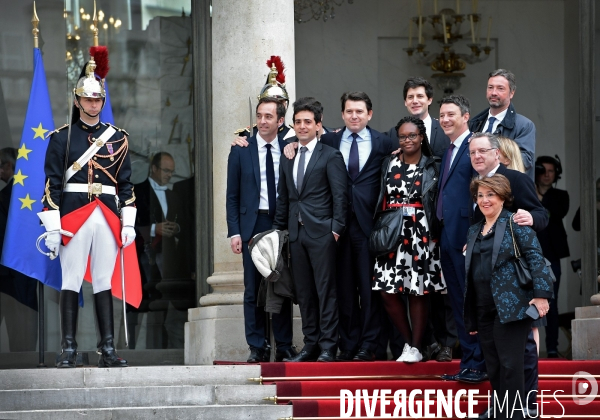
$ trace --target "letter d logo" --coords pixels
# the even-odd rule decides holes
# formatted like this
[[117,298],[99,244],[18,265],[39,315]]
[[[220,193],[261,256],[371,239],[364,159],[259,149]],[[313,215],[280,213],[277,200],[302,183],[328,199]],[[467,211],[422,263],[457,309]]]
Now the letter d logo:
[[586,405],[593,402],[598,393],[598,384],[592,375],[584,371],[577,371],[573,377],[572,382],[572,394],[574,403],[578,405]]

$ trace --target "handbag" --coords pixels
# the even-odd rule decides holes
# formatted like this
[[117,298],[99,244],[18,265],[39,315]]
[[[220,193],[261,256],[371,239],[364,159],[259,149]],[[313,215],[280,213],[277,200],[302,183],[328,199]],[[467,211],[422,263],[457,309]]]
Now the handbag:
[[377,220],[369,238],[369,250],[372,255],[376,257],[387,254],[396,250],[401,239],[403,220],[402,208],[395,210],[389,210],[382,213]]
[[[519,286],[524,289],[529,290],[533,289],[533,278],[526,260],[522,256],[514,238],[514,233],[512,225],[512,216],[509,221],[515,256],[515,275]],[[556,282],[556,279],[552,269],[550,261],[546,258],[544,258],[546,267],[548,268],[550,279],[551,277],[552,282]]]

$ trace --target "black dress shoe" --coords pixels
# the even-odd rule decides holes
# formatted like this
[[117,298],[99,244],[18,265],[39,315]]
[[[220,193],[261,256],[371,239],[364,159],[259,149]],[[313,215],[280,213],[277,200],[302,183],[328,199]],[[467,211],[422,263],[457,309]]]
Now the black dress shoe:
[[463,371],[457,375],[456,374],[455,380],[462,382],[477,384],[488,380],[488,376],[486,372],[481,371],[473,369],[468,369],[467,372]]
[[443,374],[441,377],[442,380],[451,381],[456,381],[458,376],[469,371],[469,369],[465,368],[466,369],[461,369],[458,373],[454,374]]
[[436,362],[451,362],[452,360],[452,349],[449,347],[445,346],[440,349],[440,350],[435,358]]
[[319,356],[317,360],[317,362],[334,362],[335,360],[334,352],[333,352],[330,350],[323,350]]
[[337,361],[344,362],[352,361],[354,357],[354,353],[350,351],[340,351],[335,360]]
[[354,357],[353,360],[356,361],[374,361],[375,359],[375,353],[365,348],[361,348]]
[[275,361],[277,362],[281,362],[285,359],[290,359],[295,357],[298,353],[293,345],[292,347],[286,350],[281,350],[277,349],[276,354]]
[[265,360],[265,353],[266,353],[264,348],[250,347],[250,355],[248,359],[247,358],[247,363],[258,363],[262,362],[269,361],[269,359]]
[[291,358],[284,358],[283,361],[286,362],[312,362],[316,361],[318,356],[317,355],[316,351],[310,351],[303,349],[297,355]]

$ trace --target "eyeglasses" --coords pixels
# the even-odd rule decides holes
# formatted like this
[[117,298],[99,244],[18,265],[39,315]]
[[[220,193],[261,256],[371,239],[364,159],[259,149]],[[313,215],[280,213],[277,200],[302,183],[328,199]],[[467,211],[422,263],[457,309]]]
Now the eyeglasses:
[[162,168],[158,168],[166,174],[169,175],[173,175],[175,172],[175,170],[168,169]]
[[407,136],[403,135],[399,135],[398,138],[400,142],[406,142],[408,138],[408,140],[415,141],[418,137],[421,134],[417,133],[411,133]]
[[485,156],[488,152],[492,150],[496,150],[498,148],[489,148],[487,149],[478,149],[471,152],[469,152],[469,156],[472,157],[474,157],[478,155]]
[[495,197],[497,194],[493,192],[491,192],[484,195],[479,193],[476,195],[476,199],[479,200],[485,199],[484,198],[489,200]]

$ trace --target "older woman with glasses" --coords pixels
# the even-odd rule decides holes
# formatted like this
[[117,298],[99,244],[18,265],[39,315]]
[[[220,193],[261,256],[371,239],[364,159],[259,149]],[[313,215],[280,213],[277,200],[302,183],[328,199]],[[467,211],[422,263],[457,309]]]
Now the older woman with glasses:
[[[447,287],[441,276],[441,270],[439,248],[436,242],[437,236],[434,231],[435,215],[435,202],[439,173],[439,160],[433,156],[428,140],[424,123],[418,118],[410,116],[400,120],[396,127],[401,153],[387,157],[382,164],[380,196],[376,207],[378,211],[394,209],[403,214],[403,222],[401,239],[396,250],[382,256],[378,256],[376,260],[373,290],[380,290],[386,311],[406,342],[402,355],[396,360],[410,363],[422,361],[421,347],[428,315],[428,294],[443,290]],[[402,294],[407,295],[410,314],[410,324],[405,302],[402,298]]]
[[[512,201],[510,183],[504,175],[496,174],[490,177],[482,177],[471,182],[471,193],[485,218],[470,227],[468,232],[465,261],[466,271],[464,318],[465,327],[470,334],[478,334],[492,388],[500,402],[508,395],[508,404],[502,408],[490,406],[489,417],[499,419],[524,419],[523,411],[512,412],[513,405],[527,409],[527,397],[524,390],[524,357],[527,338],[535,315],[545,316],[549,309],[548,300],[552,298],[552,281],[535,233],[530,227],[517,225],[512,219],[513,214],[503,208]],[[527,263],[533,280],[531,290],[518,286],[515,257],[517,250]],[[515,399],[520,396],[520,402]]]

